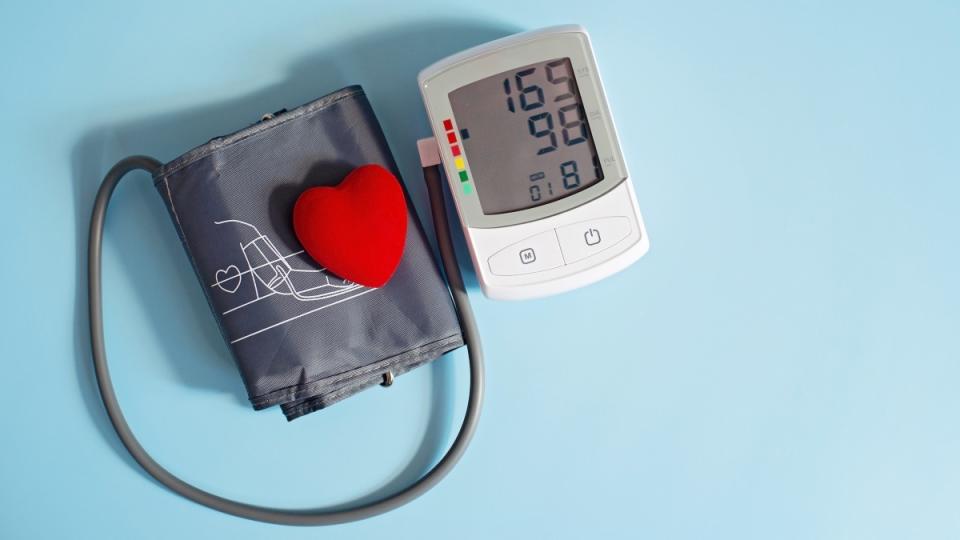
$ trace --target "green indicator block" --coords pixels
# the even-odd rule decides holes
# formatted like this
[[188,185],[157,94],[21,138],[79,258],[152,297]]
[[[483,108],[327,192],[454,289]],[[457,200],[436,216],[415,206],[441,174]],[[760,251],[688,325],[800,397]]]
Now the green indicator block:
[[466,195],[472,194],[472,185],[468,183],[464,183],[463,185],[462,183],[464,194],[468,194]]
[[459,176],[461,181],[464,182],[468,181],[468,176],[466,170],[461,170],[463,171],[459,171]]

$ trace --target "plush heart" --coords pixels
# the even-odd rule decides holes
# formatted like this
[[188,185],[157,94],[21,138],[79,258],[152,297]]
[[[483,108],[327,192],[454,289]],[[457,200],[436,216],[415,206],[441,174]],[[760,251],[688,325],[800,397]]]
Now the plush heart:
[[376,164],[369,164],[358,167],[348,174],[340,184],[334,187],[314,187],[303,192],[296,201],[293,213],[293,225],[296,236],[308,254],[319,264],[338,276],[365,286],[380,287],[390,279],[401,260],[406,237],[407,213],[405,197],[400,183],[390,171]]

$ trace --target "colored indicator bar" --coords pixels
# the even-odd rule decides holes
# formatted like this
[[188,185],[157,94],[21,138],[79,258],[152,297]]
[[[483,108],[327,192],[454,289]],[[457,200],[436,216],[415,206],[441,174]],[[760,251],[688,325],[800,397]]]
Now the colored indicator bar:
[[464,194],[471,194],[473,190],[472,186],[469,182],[469,179],[464,159],[461,153],[461,149],[457,142],[457,136],[451,119],[443,119],[442,124],[446,132],[447,140],[450,145],[451,152],[454,157],[454,164],[463,187]]

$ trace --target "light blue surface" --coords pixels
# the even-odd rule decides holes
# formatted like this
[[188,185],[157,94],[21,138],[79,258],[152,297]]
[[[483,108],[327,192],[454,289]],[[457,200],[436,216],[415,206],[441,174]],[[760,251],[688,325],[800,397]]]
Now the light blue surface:
[[[2,138],[3,363],[0,408],[0,538],[449,538],[930,539],[960,537],[960,217],[960,9],[956,2],[820,2],[778,7],[767,2],[619,3],[451,2],[384,3],[176,2],[64,2],[59,7],[26,2],[0,7]],[[589,288],[539,301],[498,304],[473,295],[489,359],[488,399],[479,433],[461,466],[438,488],[403,510],[361,523],[318,530],[271,526],[221,515],[174,496],[149,479],[123,453],[100,408],[89,365],[82,263],[88,215],[96,184],[112,163],[130,153],[148,153],[165,161],[210,138],[353,82],[365,85],[421,211],[425,209],[413,141],[428,133],[415,85],[417,69],[454,51],[515,31],[572,21],[590,29],[652,241],[651,253],[627,271]],[[142,443],[170,470],[218,493],[266,504],[304,506],[339,503],[397,487],[419,474],[442,452],[461,417],[467,385],[464,352],[289,425],[276,410],[253,413],[160,200],[143,174],[121,185],[109,218],[105,251],[106,315],[112,367],[122,404]]]

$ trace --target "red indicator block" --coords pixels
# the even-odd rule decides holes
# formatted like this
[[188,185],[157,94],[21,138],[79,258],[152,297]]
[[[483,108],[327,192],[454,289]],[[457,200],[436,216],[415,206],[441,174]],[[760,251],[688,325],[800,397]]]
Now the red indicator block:
[[453,129],[452,121],[450,119],[447,119],[443,120],[443,126],[445,131],[452,131]]
[[447,133],[447,136],[448,142],[452,144],[457,142],[457,138],[455,133],[451,131]]
[[455,144],[454,143],[451,147],[452,155],[456,157],[461,155],[461,151],[459,145]]

